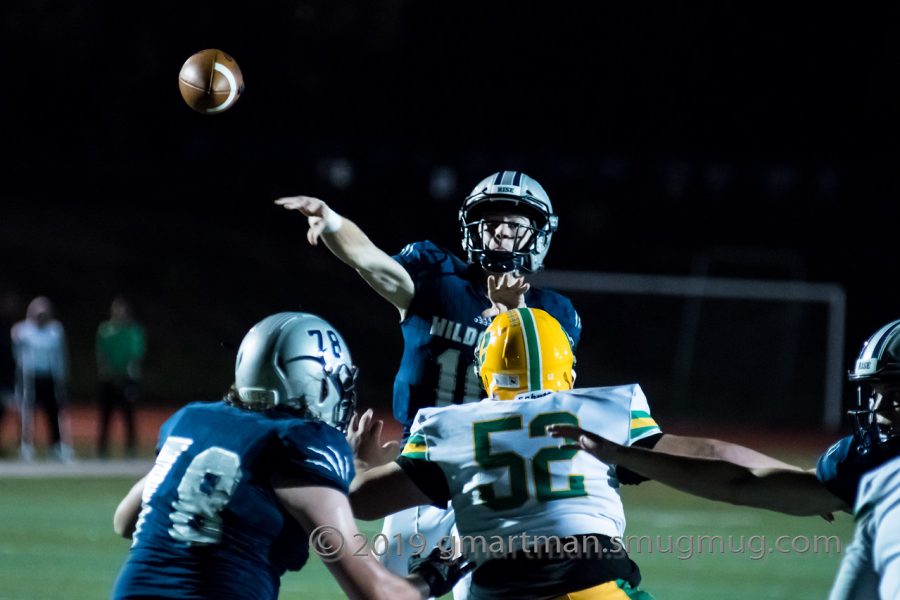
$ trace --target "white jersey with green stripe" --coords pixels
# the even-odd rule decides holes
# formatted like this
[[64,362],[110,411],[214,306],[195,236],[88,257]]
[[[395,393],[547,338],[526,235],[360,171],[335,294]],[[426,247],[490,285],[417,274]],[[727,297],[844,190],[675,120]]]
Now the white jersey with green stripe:
[[[638,384],[553,392],[529,392],[509,401],[485,400],[478,403],[423,409],[417,414],[403,456],[437,463],[446,477],[465,555],[479,563],[501,546],[505,552],[532,547],[534,536],[557,537],[584,534],[624,535],[625,518],[614,466],[602,463],[586,453],[560,447],[564,441],[546,436],[545,426],[555,423],[577,424],[623,446],[661,432],[650,413],[646,398]],[[493,542],[499,545],[486,549]]]

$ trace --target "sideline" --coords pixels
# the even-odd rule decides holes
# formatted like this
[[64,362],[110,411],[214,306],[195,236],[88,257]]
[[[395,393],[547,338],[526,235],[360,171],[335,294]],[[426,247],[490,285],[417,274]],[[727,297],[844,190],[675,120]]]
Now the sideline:
[[147,473],[152,466],[153,462],[147,459],[109,460],[93,459],[77,459],[71,462],[64,462],[48,460],[36,460],[32,462],[17,460],[0,460],[0,479],[9,478],[83,477],[88,476],[94,477],[141,476]]

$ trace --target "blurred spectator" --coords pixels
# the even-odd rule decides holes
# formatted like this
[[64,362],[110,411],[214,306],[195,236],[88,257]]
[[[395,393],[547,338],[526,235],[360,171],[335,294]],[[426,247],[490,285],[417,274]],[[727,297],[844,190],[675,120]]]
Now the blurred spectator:
[[112,301],[110,319],[99,325],[96,337],[96,352],[99,376],[100,430],[98,444],[98,454],[102,457],[107,456],[110,419],[114,410],[118,409],[122,412],[126,433],[126,448],[129,456],[134,456],[136,448],[136,434],[134,416],[134,406],[137,400],[141,375],[141,364],[145,351],[145,338],[143,328],[133,320],[129,304],[121,296]]
[[[5,416],[14,405],[15,399],[15,365],[13,357],[11,338],[4,333],[0,337],[0,454],[2,454],[2,435]],[[19,308],[19,299],[16,293],[11,291],[5,291],[0,298],[0,332],[10,332]]]
[[33,299],[28,306],[25,320],[15,324],[10,331],[17,371],[17,394],[22,423],[21,456],[23,460],[32,460],[34,456],[34,407],[40,405],[46,414],[54,456],[60,460],[69,461],[74,458],[67,407],[68,402],[67,393],[68,366],[66,340],[63,327],[53,316],[53,306],[46,297],[41,296]]

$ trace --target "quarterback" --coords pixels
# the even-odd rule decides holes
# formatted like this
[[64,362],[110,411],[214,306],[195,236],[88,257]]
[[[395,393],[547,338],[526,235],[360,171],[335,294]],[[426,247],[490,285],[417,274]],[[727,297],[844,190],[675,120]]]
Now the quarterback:
[[[340,215],[319,199],[301,196],[278,199],[275,203],[308,216],[308,241],[315,246],[320,238],[337,257],[357,271],[366,282],[399,310],[404,347],[393,390],[393,413],[407,438],[417,410],[428,407],[454,405],[481,400],[482,386],[472,368],[475,344],[495,313],[506,309],[526,306],[544,309],[561,322],[575,347],[581,335],[581,322],[569,299],[552,291],[537,289],[524,281],[525,275],[541,270],[559,221],[547,193],[536,180],[519,171],[500,171],[479,182],[463,202],[459,212],[459,224],[466,261],[429,241],[411,242],[393,257],[376,247],[354,222]],[[454,522],[453,511],[419,506],[387,518],[383,530],[388,540],[405,539],[416,532],[434,540],[450,534]],[[382,556],[386,566],[397,574],[405,574],[409,551],[392,546]],[[464,598],[464,589],[457,589],[456,598]]]
[[[741,464],[790,466],[745,448],[714,440],[665,435],[653,418],[646,397],[638,384],[574,390],[574,356],[566,332],[547,312],[538,309],[521,308],[499,314],[481,337],[476,356],[477,371],[490,397],[476,404],[420,409],[400,458],[378,467],[362,452],[357,452],[357,475],[351,486],[351,503],[358,517],[371,520],[416,504],[454,505],[461,551],[476,564],[470,592],[472,598],[601,599],[649,598],[639,589],[640,571],[617,541],[624,534],[625,517],[620,495],[621,483],[640,483],[644,478],[614,465],[600,463],[546,435],[546,427],[557,422],[595,428],[624,446],[660,447],[672,452],[697,456],[729,456]],[[349,433],[353,447],[364,447],[356,438],[369,434],[355,429]]]
[[[356,370],[344,339],[329,323],[309,313],[279,313],[263,319],[246,334],[237,353],[234,385],[223,402],[192,403],[178,411],[161,427],[157,460],[152,470],[131,489],[114,513],[115,532],[132,540],[131,552],[116,581],[112,599],[176,598],[204,600],[243,599],[273,600],[278,597],[281,575],[287,570],[300,570],[308,560],[311,533],[321,531],[313,549],[320,551],[359,534],[346,495],[353,476],[352,454],[343,433],[349,425],[356,401]],[[346,553],[326,564],[343,590],[351,598],[417,599],[448,592],[464,570],[458,564],[437,561],[438,556],[414,559],[408,579],[392,575],[368,553]]]
[[602,432],[598,435],[580,428],[562,424],[550,428],[551,434],[578,440],[569,448],[586,450],[604,463],[614,463],[686,492],[707,498],[797,515],[813,515],[852,509],[856,522],[855,538],[846,551],[830,596],[831,600],[881,599],[892,600],[900,597],[900,438],[896,424],[900,422],[900,319],[883,326],[866,341],[849,375],[850,381],[857,383],[857,409],[850,412],[855,420],[855,432],[830,447],[819,459],[816,471],[787,471],[780,469],[750,469],[721,461],[705,461],[627,448]]

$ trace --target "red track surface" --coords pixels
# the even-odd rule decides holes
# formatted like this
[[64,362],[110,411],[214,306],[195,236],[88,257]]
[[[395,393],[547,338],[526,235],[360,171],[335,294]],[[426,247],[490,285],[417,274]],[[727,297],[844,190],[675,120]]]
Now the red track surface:
[[[827,448],[839,435],[810,429],[804,430],[788,427],[772,427],[746,426],[736,423],[711,424],[707,423],[685,422],[664,424],[665,431],[675,434],[705,436],[731,441],[768,452],[781,458],[807,457],[809,462]],[[79,457],[93,457],[98,434],[98,416],[96,408],[89,406],[76,406],[71,410],[74,441]],[[137,411],[138,435],[141,456],[151,457],[160,426],[178,407],[160,407],[144,406]],[[9,410],[4,420],[0,425],[0,456],[16,457],[18,444],[18,414]],[[113,418],[110,443],[111,456],[121,456],[125,429],[120,417],[117,413]],[[401,427],[385,412],[379,415],[385,422],[384,439],[396,439],[400,437]],[[37,416],[36,444],[39,450],[47,446],[48,435],[43,415],[39,412]]]

